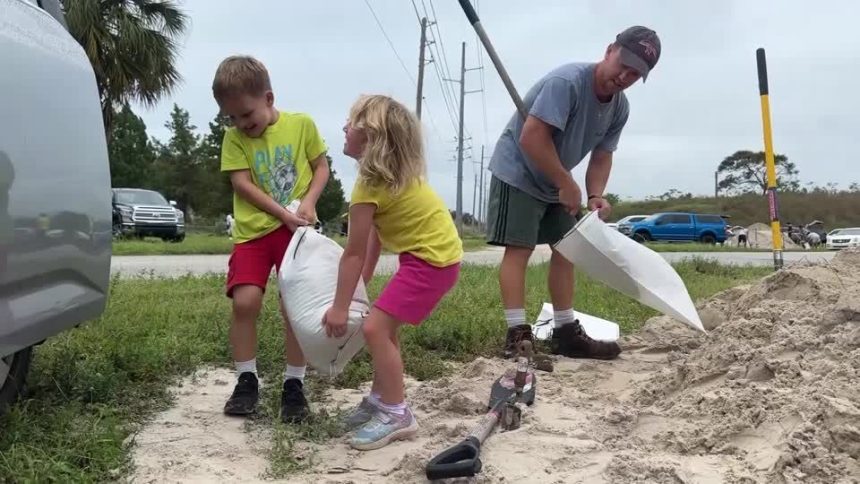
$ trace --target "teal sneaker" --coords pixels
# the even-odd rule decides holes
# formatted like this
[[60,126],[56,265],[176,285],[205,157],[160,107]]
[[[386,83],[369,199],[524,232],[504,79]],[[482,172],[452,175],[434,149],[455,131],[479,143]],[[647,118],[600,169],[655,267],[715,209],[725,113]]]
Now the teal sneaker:
[[349,444],[357,450],[373,450],[381,448],[396,440],[403,440],[411,438],[417,434],[418,424],[411,410],[408,406],[403,416],[386,412],[380,409],[376,410],[370,420],[358,429]]
[[379,408],[375,405],[374,405],[369,397],[365,396],[360,403],[346,414],[341,420],[340,424],[345,432],[349,432],[361,426],[370,421],[374,414]]

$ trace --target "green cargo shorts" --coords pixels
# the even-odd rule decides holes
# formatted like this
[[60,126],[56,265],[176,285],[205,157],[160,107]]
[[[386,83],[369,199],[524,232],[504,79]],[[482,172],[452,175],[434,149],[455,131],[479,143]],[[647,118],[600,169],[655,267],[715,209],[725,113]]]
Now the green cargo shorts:
[[539,200],[493,176],[490,183],[487,217],[487,243],[492,245],[524,247],[533,249],[536,245],[547,244],[553,245],[564,237],[576,224],[576,217],[568,213],[561,203],[549,203]]

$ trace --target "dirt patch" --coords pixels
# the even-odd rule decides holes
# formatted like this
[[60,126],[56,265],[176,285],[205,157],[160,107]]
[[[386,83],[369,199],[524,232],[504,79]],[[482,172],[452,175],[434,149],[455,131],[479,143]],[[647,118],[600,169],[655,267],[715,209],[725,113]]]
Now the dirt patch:
[[[493,434],[482,449],[483,473],[471,482],[609,483],[659,482],[800,483],[856,483],[860,474],[860,276],[860,251],[843,251],[827,265],[798,265],[767,277],[752,286],[728,290],[699,305],[710,331],[703,336],[666,317],[651,318],[639,333],[623,339],[623,356],[611,362],[558,359],[554,373],[538,373],[538,401],[525,411],[521,429]],[[299,450],[315,463],[310,469],[284,482],[331,483],[386,482],[425,482],[424,465],[433,455],[464,438],[480,418],[492,381],[511,366],[509,362],[481,358],[458,368],[452,376],[431,382],[407,381],[407,396],[422,427],[416,439],[364,453],[348,448],[345,436],[322,444],[302,444]],[[233,379],[231,372],[212,372],[179,390],[177,406],[161,415],[137,437],[134,458],[137,468],[135,482],[221,481],[262,479],[267,467],[264,454],[267,438],[248,433],[242,424],[219,414],[231,387],[212,383],[212,378]],[[327,411],[356,404],[366,389],[331,391]]]

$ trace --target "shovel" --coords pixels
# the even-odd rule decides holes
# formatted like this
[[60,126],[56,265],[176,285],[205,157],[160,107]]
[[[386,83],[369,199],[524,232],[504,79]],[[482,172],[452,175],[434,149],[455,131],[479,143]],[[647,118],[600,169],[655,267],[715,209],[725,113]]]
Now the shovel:
[[489,410],[477,425],[463,441],[443,451],[430,460],[425,469],[427,478],[431,480],[474,476],[482,470],[480,452],[482,444],[500,422],[503,430],[513,430],[519,427],[521,422],[521,408],[516,404],[521,403],[532,405],[535,399],[536,378],[530,364],[532,353],[531,341],[522,341],[519,347],[516,370],[507,372],[494,382],[491,389],[488,405]]

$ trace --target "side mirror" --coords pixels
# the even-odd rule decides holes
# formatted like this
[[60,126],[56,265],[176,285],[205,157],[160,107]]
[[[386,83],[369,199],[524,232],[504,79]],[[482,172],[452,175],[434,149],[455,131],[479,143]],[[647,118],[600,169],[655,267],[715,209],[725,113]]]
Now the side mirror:
[[172,200],[170,200],[169,203],[171,206],[176,207],[177,203],[176,201]]

